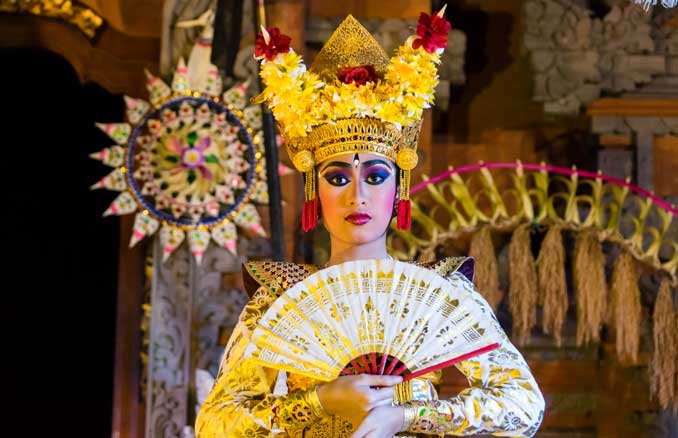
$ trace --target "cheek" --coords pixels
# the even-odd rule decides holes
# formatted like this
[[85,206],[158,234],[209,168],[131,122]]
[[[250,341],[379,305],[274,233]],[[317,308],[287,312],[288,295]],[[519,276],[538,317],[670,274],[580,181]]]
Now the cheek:
[[390,220],[395,201],[396,189],[394,184],[391,184],[381,190],[380,191],[379,195],[375,201],[375,206],[378,206],[378,211],[380,215]]
[[332,190],[327,184],[321,183],[318,186],[318,197],[324,208],[332,208],[333,205],[336,204],[336,194],[332,193]]
[[339,207],[341,194],[341,190],[338,188],[322,182],[318,187],[318,197],[323,218],[324,217],[333,217],[338,213],[337,211]]

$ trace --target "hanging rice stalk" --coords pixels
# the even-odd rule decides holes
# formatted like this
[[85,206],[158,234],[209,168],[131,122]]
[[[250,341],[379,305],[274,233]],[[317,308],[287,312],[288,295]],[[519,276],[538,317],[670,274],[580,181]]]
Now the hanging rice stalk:
[[607,309],[607,287],[605,277],[605,257],[600,243],[595,232],[589,228],[578,233],[575,243],[573,269],[575,292],[577,307],[577,333],[576,337],[577,347],[592,342],[600,342],[600,331]]
[[624,251],[618,258],[615,264],[611,284],[612,306],[610,315],[612,324],[616,331],[616,348],[619,359],[623,362],[637,363],[639,344],[639,337],[641,312],[640,293],[638,286],[638,274],[634,260],[628,252]]
[[562,330],[568,307],[568,301],[565,268],[565,252],[563,244],[560,225],[553,225],[547,233],[542,243],[541,249],[537,260],[540,300],[543,307],[543,319],[542,324],[544,333],[553,335],[558,346],[562,345]]
[[469,255],[475,259],[475,273],[474,282],[478,290],[495,311],[501,298],[501,294],[499,288],[499,284],[497,262],[491,236],[491,230],[489,226],[484,226],[480,230],[473,234],[470,246]]
[[535,262],[531,252],[530,235],[530,224],[524,224],[517,227],[513,234],[509,247],[509,269],[510,273],[509,306],[513,321],[513,335],[518,345],[524,345],[530,337],[530,333],[536,322],[537,286],[537,276]]
[[656,398],[663,409],[668,409],[674,403],[676,395],[675,391],[676,365],[678,352],[676,343],[677,319],[674,311],[670,288],[667,280],[665,278],[660,286],[653,314],[653,329],[654,349],[649,369],[650,373],[651,393]]

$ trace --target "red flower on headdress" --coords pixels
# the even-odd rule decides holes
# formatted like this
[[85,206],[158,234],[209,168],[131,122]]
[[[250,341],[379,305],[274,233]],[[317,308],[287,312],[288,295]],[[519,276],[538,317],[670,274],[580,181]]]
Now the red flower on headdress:
[[448,32],[451,28],[451,24],[445,19],[444,14],[435,14],[429,15],[423,12],[420,15],[417,28],[417,35],[420,36],[413,41],[412,46],[415,49],[422,47],[428,52],[433,53],[438,49],[442,49],[446,47],[447,43]]
[[373,83],[377,81],[377,75],[374,66],[370,64],[367,65],[351,67],[344,67],[339,70],[338,79],[345,84],[349,84],[353,83],[358,86],[365,85],[366,82],[371,82]]
[[278,53],[288,53],[290,50],[290,45],[291,39],[289,36],[282,34],[278,28],[263,29],[263,27],[258,33],[255,42],[255,49],[254,53],[256,59],[262,59],[265,57],[268,61],[272,61]]

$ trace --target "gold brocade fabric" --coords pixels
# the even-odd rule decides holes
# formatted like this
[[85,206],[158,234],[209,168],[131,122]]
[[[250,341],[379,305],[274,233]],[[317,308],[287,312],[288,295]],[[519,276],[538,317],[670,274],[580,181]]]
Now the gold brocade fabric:
[[[260,285],[243,311],[226,349],[214,387],[202,407],[196,422],[196,433],[199,438],[251,438],[262,437],[317,438],[346,438],[351,436],[351,425],[338,417],[317,417],[307,400],[307,391],[312,390],[317,382],[307,378],[262,367],[243,357],[249,342],[251,331],[273,301],[287,289],[318,269],[309,265],[296,265],[291,263],[255,262],[246,265],[248,274]],[[481,434],[509,437],[529,437],[535,434],[543,417],[544,399],[525,361],[505,335],[498,349],[455,365],[468,379],[470,387],[450,399],[438,401],[434,385],[438,383],[439,373],[414,380],[396,391],[400,398],[406,397],[416,408],[416,416],[408,432],[401,436],[467,436]],[[462,288],[472,294],[484,310],[492,314],[491,308],[475,290],[472,282],[472,260],[464,258],[448,258],[436,263],[419,265],[433,270],[449,280],[451,287]]]

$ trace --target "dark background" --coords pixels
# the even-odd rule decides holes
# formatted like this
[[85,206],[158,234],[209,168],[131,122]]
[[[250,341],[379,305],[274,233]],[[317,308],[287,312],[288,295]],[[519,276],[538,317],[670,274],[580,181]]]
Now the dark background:
[[110,94],[96,84],[81,82],[73,68],[61,57],[42,49],[0,49],[3,114],[0,118],[0,166],[3,213],[0,225],[3,249],[2,302],[4,348],[2,355],[2,376],[9,393],[3,392],[6,407],[1,436],[6,436],[6,426],[20,436],[62,436],[111,437],[116,290],[118,262],[119,219],[100,216],[117,194],[106,191],[89,192],[89,186],[112,170],[87,156],[113,143],[93,123],[123,121],[124,104],[122,96]]

